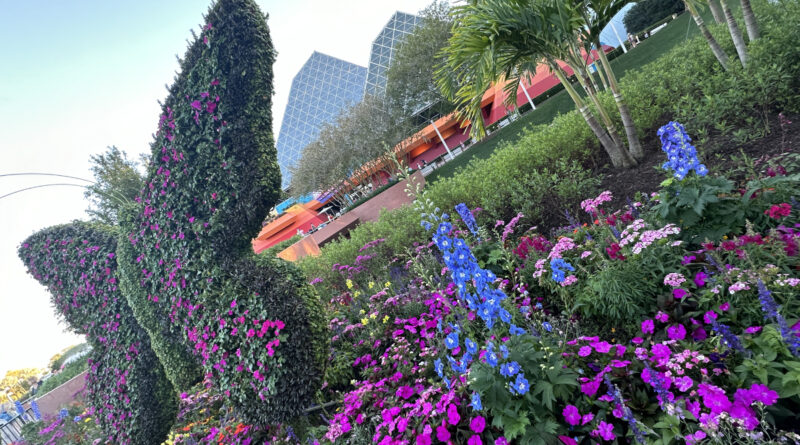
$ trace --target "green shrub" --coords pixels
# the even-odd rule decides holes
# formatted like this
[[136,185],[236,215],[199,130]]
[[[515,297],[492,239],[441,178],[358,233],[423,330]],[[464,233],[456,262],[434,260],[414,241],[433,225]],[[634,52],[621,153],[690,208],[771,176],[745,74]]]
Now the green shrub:
[[93,349],[88,361],[89,369],[87,380],[88,398],[102,429],[115,444],[146,444],[159,443],[165,439],[175,417],[177,408],[177,397],[152,349],[148,335],[138,324],[126,299],[119,290],[115,254],[117,233],[110,228],[97,224],[75,222],[42,230],[25,240],[19,250],[19,255],[34,278],[49,289],[52,302],[58,313],[73,331],[86,336]]
[[174,380],[183,388],[194,379],[181,380],[180,372],[193,364],[183,356],[173,357],[168,351],[183,348],[165,343],[183,343],[196,352],[204,375],[208,376],[217,391],[224,394],[246,422],[259,425],[286,420],[304,412],[321,383],[323,359],[316,337],[321,335],[318,300],[299,273],[279,260],[263,261],[253,254],[250,240],[259,230],[264,216],[277,201],[281,183],[272,133],[272,69],[275,53],[264,16],[253,0],[219,0],[210,8],[201,34],[191,43],[181,65],[181,69],[164,102],[145,187],[136,206],[123,220],[122,257],[128,294]]

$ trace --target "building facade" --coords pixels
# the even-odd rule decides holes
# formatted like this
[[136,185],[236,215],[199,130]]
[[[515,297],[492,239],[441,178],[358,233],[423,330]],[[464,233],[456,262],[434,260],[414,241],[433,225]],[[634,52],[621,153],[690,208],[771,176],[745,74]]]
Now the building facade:
[[285,190],[291,182],[291,168],[299,162],[303,149],[317,138],[323,125],[334,121],[341,113],[343,108],[359,102],[363,96],[367,72],[367,68],[315,51],[294,78],[292,84],[277,143],[278,161],[282,176],[282,186]]
[[366,81],[365,94],[382,95],[385,91],[387,79],[386,72],[393,58],[395,50],[405,37],[421,24],[422,18],[418,16],[397,11],[390,19],[373,42],[370,56]]

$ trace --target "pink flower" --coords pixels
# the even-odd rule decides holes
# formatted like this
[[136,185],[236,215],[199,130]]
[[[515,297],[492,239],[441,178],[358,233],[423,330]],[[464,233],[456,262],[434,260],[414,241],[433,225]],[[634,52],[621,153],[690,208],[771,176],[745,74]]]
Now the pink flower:
[[729,310],[730,308],[730,304],[729,302],[725,302],[719,306],[719,309],[724,312]]
[[584,415],[583,415],[581,419],[581,424],[584,425],[585,425],[591,422],[594,418],[594,414],[592,413],[588,413]]
[[644,320],[641,324],[641,328],[642,332],[646,334],[650,334],[654,333],[654,324],[653,320],[647,319],[649,320]]
[[470,423],[470,429],[476,433],[480,434],[484,429],[485,427],[485,420],[483,416],[476,416]]
[[594,380],[581,384],[581,391],[585,394],[589,396],[594,396],[597,392],[601,383],[597,380]]
[[561,442],[566,445],[577,445],[577,442],[573,439],[567,436],[560,435],[558,437]]
[[399,398],[407,399],[411,397],[414,393],[414,389],[408,386],[404,385],[399,388],[396,392],[396,396],[401,397]]
[[668,337],[673,340],[683,340],[686,335],[686,328],[682,325],[674,325],[676,326],[671,326],[667,329]]
[[506,440],[504,436],[500,436],[499,438],[495,440],[495,445],[509,445],[507,440]]
[[656,316],[655,318],[659,321],[663,323],[667,323],[669,320],[669,316],[665,313],[661,311],[659,311]]
[[758,383],[754,383],[751,387],[749,391],[750,397],[755,401],[757,401],[769,406],[773,404],[777,401],[778,397],[778,393],[772,390],[768,386]]
[[707,274],[702,271],[699,271],[695,276],[693,280],[695,284],[697,287],[701,287],[705,285],[706,281],[705,280],[708,276]]
[[605,341],[601,342],[596,342],[591,344],[591,345],[597,352],[602,353],[607,353],[609,352],[611,348],[611,344]]
[[643,338],[639,337],[633,337],[635,338],[631,339],[631,342],[637,345],[638,345],[644,342]]
[[717,315],[715,312],[711,311],[707,311],[704,315],[704,320],[706,324],[711,324],[717,319]]
[[590,355],[592,352],[592,348],[589,346],[583,346],[578,350],[578,355],[582,357],[586,357]]
[[421,434],[416,437],[416,444],[419,445],[431,445],[431,438],[430,434]]
[[745,332],[749,334],[753,334],[758,332],[762,330],[762,327],[760,326],[752,326],[745,329]]
[[469,445],[482,445],[482,441],[479,435],[474,435],[470,437],[467,443]]
[[573,405],[568,405],[563,409],[562,413],[567,423],[574,426],[579,424],[581,419],[580,413],[577,407]]

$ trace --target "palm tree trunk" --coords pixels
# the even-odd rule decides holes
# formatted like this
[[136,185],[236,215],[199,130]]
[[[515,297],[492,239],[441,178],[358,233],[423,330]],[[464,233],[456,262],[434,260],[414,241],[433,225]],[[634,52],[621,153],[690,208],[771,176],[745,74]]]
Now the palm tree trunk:
[[559,67],[554,63],[549,63],[550,67],[574,102],[590,128],[597,137],[610,159],[613,167],[631,167],[637,163],[616,143],[611,138],[598,121],[567,79]]
[[757,21],[753,12],[751,5],[750,0],[741,0],[742,9],[745,25],[748,35],[750,41],[752,42],[760,37],[760,33]]
[[[608,133],[617,146],[623,147],[621,140],[615,126],[608,113],[599,100],[596,92],[591,85],[587,83],[584,77],[580,75],[575,75],[578,81],[586,92],[588,96],[597,109],[599,115],[601,120],[605,126]],[[571,66],[572,70],[580,69],[579,67]]]
[[619,111],[628,142],[628,148],[634,159],[639,160],[644,159],[644,152],[639,139],[635,124],[632,117],[632,114],[619,88],[615,74],[602,48],[598,50],[600,61],[607,77]]
[[724,22],[724,16],[719,4],[717,0],[708,0],[708,5],[713,17],[715,22],[720,24]]
[[748,55],[746,45],[743,36],[734,16],[727,3],[727,0],[720,0],[720,1],[733,42],[743,67],[746,67]]
[[728,61],[728,57],[705,25],[703,20],[698,13],[694,5],[694,0],[684,0],[685,5],[690,12],[704,38],[705,38],[710,46],[713,53],[725,70],[728,69],[727,63]]

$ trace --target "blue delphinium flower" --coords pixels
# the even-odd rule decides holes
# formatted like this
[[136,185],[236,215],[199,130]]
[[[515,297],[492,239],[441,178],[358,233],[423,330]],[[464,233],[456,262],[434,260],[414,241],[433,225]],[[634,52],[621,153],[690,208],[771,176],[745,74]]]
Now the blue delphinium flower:
[[521,335],[525,333],[526,332],[524,329],[520,328],[513,324],[511,324],[509,328],[509,331],[511,335]]
[[517,374],[520,370],[520,365],[516,362],[508,362],[501,365],[500,370],[500,374],[506,377],[511,377]]
[[782,338],[786,343],[791,352],[795,356],[800,356],[800,339],[790,328],[784,317],[779,312],[780,307],[775,301],[763,281],[759,279],[757,285],[758,285],[759,299],[766,320],[772,319],[778,324]]
[[60,410],[59,411],[59,419],[63,419],[67,418],[69,414],[67,409],[62,409]]
[[32,400],[30,404],[34,417],[35,420],[41,420],[42,416],[39,408],[38,403],[36,400]]
[[75,416],[73,420],[74,423],[76,423],[80,421],[82,419],[81,416]]
[[445,338],[445,343],[448,349],[453,349],[459,346],[459,342],[458,333],[456,332],[452,332]]
[[434,368],[437,373],[441,379],[443,376],[443,364],[441,360],[437,358],[434,362]]
[[672,170],[675,178],[679,180],[684,179],[693,169],[698,176],[705,176],[708,172],[707,167],[698,161],[696,148],[691,143],[691,139],[682,125],[677,122],[670,122],[660,128],[657,133],[661,140],[662,144],[662,150],[667,154],[668,160],[661,166],[666,170]]
[[15,401],[14,403],[16,412],[21,416],[24,415],[24,411],[25,413],[23,406],[19,401]]
[[566,276],[565,270],[574,271],[574,267],[561,258],[556,258],[551,260],[550,264],[552,271],[552,279],[558,283],[564,282]]
[[542,327],[548,332],[551,332],[552,330],[552,326],[548,321],[547,323],[546,321],[542,323]]
[[496,367],[498,363],[498,358],[494,351],[490,350],[487,350],[485,357],[487,364],[488,364],[493,367]]
[[526,394],[529,390],[529,384],[528,380],[524,376],[524,374],[520,372],[517,376],[515,381],[511,387],[511,391],[517,394],[522,395]]
[[501,345],[500,348],[500,350],[504,359],[507,359],[509,354],[509,351],[506,345]]
[[476,354],[477,352],[477,345],[473,340],[469,338],[465,338],[465,343],[466,349],[468,354]]
[[471,406],[473,410],[482,410],[482,402],[479,393],[475,392],[473,392],[471,398]]
[[461,203],[457,205],[456,204],[455,208],[460,217],[472,234],[476,236],[478,235],[477,228],[477,224],[474,217],[469,209],[464,203]]
[[712,327],[713,330],[722,336],[723,342],[725,344],[730,348],[746,355],[748,352],[743,346],[738,336],[732,333],[730,329],[727,325],[718,322],[714,320]]

